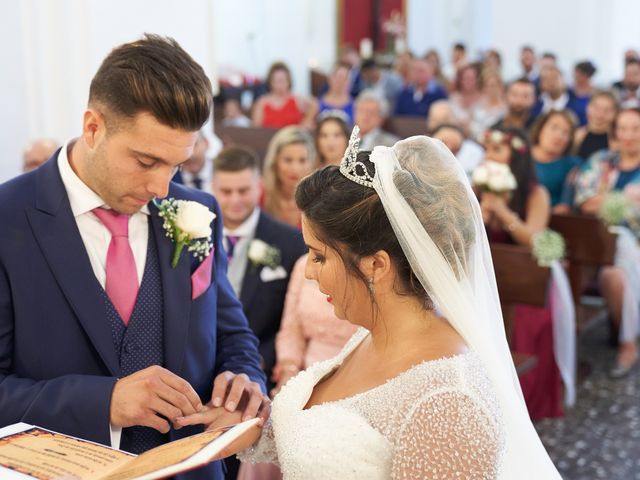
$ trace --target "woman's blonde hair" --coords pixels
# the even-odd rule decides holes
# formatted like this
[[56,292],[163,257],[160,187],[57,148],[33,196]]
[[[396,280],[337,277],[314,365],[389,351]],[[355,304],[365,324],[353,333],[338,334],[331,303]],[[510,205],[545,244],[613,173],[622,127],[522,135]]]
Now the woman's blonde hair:
[[303,144],[308,152],[309,164],[313,165],[316,153],[313,139],[309,133],[303,128],[295,126],[289,126],[279,130],[270,141],[263,167],[263,179],[265,194],[265,201],[264,208],[266,212],[272,215],[278,215],[280,209],[281,185],[277,175],[277,160],[284,146],[295,144]]

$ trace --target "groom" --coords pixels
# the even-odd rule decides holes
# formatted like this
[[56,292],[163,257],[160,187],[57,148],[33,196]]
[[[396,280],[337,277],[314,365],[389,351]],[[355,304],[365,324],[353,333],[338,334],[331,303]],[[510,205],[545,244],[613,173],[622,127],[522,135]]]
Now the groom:
[[[227,262],[222,245],[222,221],[216,201],[209,195],[169,183],[177,168],[191,156],[198,132],[209,116],[212,100],[211,85],[201,67],[173,40],[147,34],[143,39],[116,48],[106,57],[92,81],[80,138],[68,141],[42,168],[0,185],[0,427],[22,421],[136,453],[202,431],[202,427],[171,428],[178,418],[197,412],[207,403],[234,411],[243,397],[244,417],[254,417],[264,400],[264,382],[256,342],[226,276]],[[196,258],[184,249],[175,268],[170,266],[175,246],[168,237],[153,199],[167,197],[199,202],[217,214],[211,225],[213,248],[207,258]],[[219,461],[180,478],[223,478]]]

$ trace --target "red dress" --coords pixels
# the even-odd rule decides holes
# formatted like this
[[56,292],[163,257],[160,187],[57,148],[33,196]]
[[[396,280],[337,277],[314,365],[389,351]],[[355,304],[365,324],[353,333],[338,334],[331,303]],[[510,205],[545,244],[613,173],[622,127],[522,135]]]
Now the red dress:
[[280,128],[291,125],[297,125],[301,123],[304,117],[303,113],[299,108],[296,100],[294,96],[290,96],[280,108],[276,108],[272,105],[268,103],[265,103],[263,109],[263,120],[262,125],[263,127]]
[[[537,360],[536,367],[519,376],[520,383],[529,413],[532,420],[536,420],[563,416],[562,402],[563,392],[561,376],[555,360],[554,349],[552,316],[550,307],[536,307],[528,305],[515,305],[513,315],[513,326],[511,342],[511,349],[516,352],[535,356]],[[497,243],[513,243],[509,234],[503,230],[497,231],[489,229],[487,233],[491,241]]]

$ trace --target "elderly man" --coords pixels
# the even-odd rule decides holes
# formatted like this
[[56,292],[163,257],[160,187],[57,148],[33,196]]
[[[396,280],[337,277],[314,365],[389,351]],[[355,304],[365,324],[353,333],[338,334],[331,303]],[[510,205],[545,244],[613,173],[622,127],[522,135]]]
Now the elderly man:
[[23,172],[28,172],[37,168],[48,160],[55,152],[59,148],[59,144],[55,141],[50,139],[38,139],[28,144],[23,153]]
[[360,145],[360,150],[372,150],[376,146],[392,146],[400,139],[396,135],[389,133],[381,128],[388,115],[389,111],[389,107],[388,102],[374,91],[370,90],[364,90],[357,98],[355,104],[355,123],[360,129],[360,136],[361,140]]
[[395,104],[395,115],[427,117],[432,103],[439,100],[446,99],[448,96],[444,88],[438,84],[434,78],[433,66],[426,59],[414,59],[411,63],[410,76],[412,83],[404,88],[397,97]]

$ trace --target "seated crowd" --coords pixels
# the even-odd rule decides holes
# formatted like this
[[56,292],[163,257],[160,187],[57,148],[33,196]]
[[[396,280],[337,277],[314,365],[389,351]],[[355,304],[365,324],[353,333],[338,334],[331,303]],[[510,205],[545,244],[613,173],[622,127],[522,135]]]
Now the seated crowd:
[[[209,147],[204,135],[194,150],[194,157],[176,179],[195,188],[206,188],[216,196],[222,209],[231,283],[242,302],[250,324],[259,339],[264,368],[274,395],[289,378],[312,363],[335,355],[354,331],[354,326],[335,317],[332,308],[312,282],[304,278],[306,249],[300,233],[301,218],[293,197],[299,181],[315,169],[339,164],[353,125],[360,126],[361,150],[371,150],[378,145],[392,146],[404,133],[393,130],[393,118],[408,117],[420,122],[422,132],[444,141],[470,177],[478,166],[488,160],[509,166],[517,185],[508,193],[477,191],[490,242],[512,244],[532,248],[536,234],[548,228],[552,214],[597,215],[609,193],[640,184],[640,56],[634,50],[625,54],[624,78],[605,89],[596,89],[591,81],[597,69],[589,60],[575,64],[571,83],[566,80],[551,52],[537,57],[532,47],[521,48],[522,74],[508,83],[502,77],[500,53],[492,49],[475,62],[469,59],[463,44],[456,44],[450,65],[442,66],[438,52],[431,50],[421,58],[407,53],[399,56],[391,68],[382,68],[372,59],[359,59],[354,49],[345,48],[315,99],[293,94],[291,72],[284,62],[273,63],[266,76],[264,93],[255,99],[249,111],[243,110],[239,94],[222,89],[216,126],[274,128],[274,132],[263,159],[245,145],[226,145],[211,162],[204,161]],[[513,314],[512,348],[537,356],[537,367],[520,377],[532,418],[562,415],[562,387],[552,351],[552,318],[548,309],[518,305]],[[621,327],[625,288],[629,288],[623,268],[613,265],[600,267],[596,287],[605,301],[614,332]],[[621,338],[611,376],[622,377],[638,362],[637,338]],[[31,143],[24,153],[25,171],[46,160],[57,147],[53,141]],[[278,474],[272,467],[242,465],[241,478],[267,478]],[[231,460],[228,468],[238,469]]]

